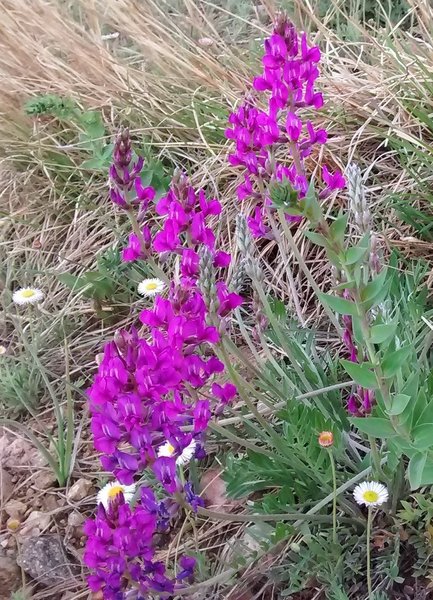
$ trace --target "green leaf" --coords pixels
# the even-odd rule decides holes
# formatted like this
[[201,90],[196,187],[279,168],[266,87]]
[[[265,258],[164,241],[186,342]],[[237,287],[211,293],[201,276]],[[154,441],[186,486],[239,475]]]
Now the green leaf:
[[339,291],[348,289],[352,289],[356,287],[356,285],[355,281],[347,281],[332,287],[333,291]]
[[303,202],[304,210],[304,215],[310,220],[313,225],[319,223],[322,217],[322,211],[319,203],[317,199],[315,192],[312,181],[309,186],[308,190]]
[[389,416],[396,416],[401,414],[405,409],[411,399],[411,397],[407,395],[403,394],[397,394],[392,398],[391,407],[387,412]]
[[377,387],[377,382],[376,377],[374,373],[367,364],[360,364],[356,363],[346,360],[340,360],[343,367],[352,379],[358,384],[367,389],[373,389]]
[[322,247],[326,247],[327,245],[327,241],[325,237],[321,234],[311,231],[305,231],[304,234],[307,238],[315,244]]
[[351,265],[363,259],[368,249],[362,247],[354,246],[345,251],[345,256],[344,261],[346,265]]
[[410,459],[407,470],[407,477],[409,481],[411,490],[415,490],[419,488],[421,484],[423,474],[426,463],[427,457],[427,453],[418,452]]
[[390,323],[388,324],[381,324],[373,326],[370,331],[371,341],[376,344],[380,344],[384,342],[394,335],[396,330],[396,323]]
[[425,423],[415,427],[412,433],[413,437],[413,446],[418,450],[422,450],[433,446],[433,423]]
[[330,240],[334,241],[338,246],[343,246],[344,238],[345,233],[347,225],[348,215],[344,214],[344,215],[340,216],[330,225],[329,230],[329,236]]
[[275,298],[269,298],[269,303],[273,314],[279,319],[287,319],[287,312],[285,304],[281,301]]
[[393,377],[399,370],[403,364],[408,358],[412,352],[412,346],[401,348],[392,352],[388,352],[383,359],[382,364],[382,368],[384,377],[387,378]]
[[358,345],[363,346],[364,338],[364,336],[362,326],[362,319],[356,316],[352,317],[352,325],[353,335],[355,340]]
[[357,417],[349,419],[349,420],[358,430],[362,432],[377,438],[381,438],[385,439],[396,435],[395,431],[388,419],[375,417]]
[[379,275],[374,279],[370,282],[368,284],[364,289],[362,295],[362,300],[366,302],[374,300],[383,289],[384,288],[387,276],[387,269],[383,268]]
[[82,125],[85,130],[85,136],[87,136],[88,140],[91,141],[104,137],[105,133],[105,129],[101,113],[94,111],[87,111],[82,114],[80,120]]
[[82,277],[78,277],[73,275],[69,273],[65,273],[61,274],[57,274],[57,279],[69,288],[77,291],[81,290],[87,286],[88,282]]
[[428,423],[433,422],[433,399],[431,399],[429,395],[425,400],[425,407],[421,414],[418,417],[416,421],[414,421],[414,425],[421,425],[425,423]]
[[106,164],[104,160],[101,156],[96,156],[89,159],[83,161],[80,165],[82,169],[97,170],[102,170]]
[[422,474],[422,478],[420,484],[421,486],[433,484],[433,463],[430,459],[429,461],[427,456],[428,461],[425,466]]
[[326,304],[333,310],[340,314],[356,316],[358,314],[356,305],[350,301],[334,295],[320,293],[320,300]]

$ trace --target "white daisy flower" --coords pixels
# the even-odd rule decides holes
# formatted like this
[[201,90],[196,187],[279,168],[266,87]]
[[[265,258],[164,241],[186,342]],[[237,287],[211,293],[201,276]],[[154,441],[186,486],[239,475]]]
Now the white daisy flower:
[[378,482],[372,481],[363,482],[355,487],[353,494],[355,500],[359,505],[374,506],[379,506],[385,503],[388,499],[389,495],[386,486]]
[[40,289],[27,287],[29,288],[22,288],[14,292],[12,298],[14,302],[19,305],[36,304],[40,302],[44,299],[44,293]]
[[98,492],[97,497],[97,504],[103,504],[104,508],[108,510],[109,505],[121,492],[123,495],[126,503],[130,503],[132,501],[136,488],[135,484],[129,485],[125,485],[116,480],[107,484]]
[[152,297],[160,293],[164,290],[165,286],[164,282],[162,280],[155,278],[150,279],[146,279],[141,282],[138,286],[138,292],[142,295],[148,297]]
[[[194,456],[197,444],[195,440],[192,440],[189,444],[176,459],[176,464],[180,466],[183,465],[188,464]],[[174,447],[171,443],[167,441],[162,445],[158,449],[157,453],[159,457],[172,457],[176,451]]]

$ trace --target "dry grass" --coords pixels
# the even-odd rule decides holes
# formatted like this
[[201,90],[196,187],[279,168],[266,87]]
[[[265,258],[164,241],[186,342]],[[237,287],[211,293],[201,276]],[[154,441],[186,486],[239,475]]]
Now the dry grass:
[[[45,289],[46,341],[66,320],[70,326],[66,335],[72,379],[82,386],[95,367],[94,357],[119,324],[134,318],[135,310],[109,324],[99,319],[90,301],[59,283],[55,275],[69,270],[78,275],[95,265],[95,256],[114,245],[123,224],[105,196],[105,173],[90,173],[80,167],[80,147],[61,149],[51,122],[35,122],[25,116],[22,106],[27,99],[46,92],[74,98],[82,107],[102,110],[109,134],[122,122],[130,123],[136,137],[144,136],[155,154],[175,165],[185,165],[194,171],[194,181],[220,193],[227,213],[221,231],[227,247],[232,244],[233,216],[238,209],[234,200],[235,176],[225,162],[227,147],[221,132],[228,107],[237,102],[258,64],[257,47],[277,9],[273,0],[263,0],[256,6],[248,2],[237,16],[226,4],[195,0],[138,3],[133,0],[0,0],[0,97],[1,213],[2,305],[4,316],[0,339],[10,354],[24,353],[10,305],[10,289],[30,283]],[[350,160],[357,160],[366,172],[371,203],[376,216],[377,229],[385,245],[394,240],[406,248],[409,231],[386,206],[388,196],[412,194],[415,184],[427,190],[433,179],[431,148],[433,127],[423,116],[432,114],[433,48],[429,32],[433,11],[427,0],[411,0],[418,27],[403,33],[397,29],[372,30],[352,21],[353,40],[342,40],[340,32],[329,28],[327,19],[318,19],[312,2],[295,0],[294,21],[308,29],[313,28],[324,52],[322,86],[329,104],[320,117],[332,135],[325,152],[313,157],[310,166],[313,173],[322,159],[343,169]],[[293,295],[286,272],[290,268],[307,324],[316,325],[318,313],[313,293],[302,271],[298,270],[286,241],[280,245],[281,259],[273,242],[260,248],[269,285],[281,299],[290,300]],[[65,387],[63,337],[57,345],[42,343],[40,356],[60,394]],[[330,276],[322,256],[297,234],[298,245],[318,284],[325,287]],[[81,438],[72,481],[81,474],[94,478],[100,468],[87,440]],[[196,542],[201,548],[217,546],[232,533],[229,525],[200,528]],[[46,161],[49,151],[67,154],[71,161],[66,179],[59,181],[57,160]],[[76,392],[77,426],[86,421],[82,396]],[[424,161],[412,156],[410,148],[420,149]],[[64,497],[65,490],[51,490],[59,499]],[[84,589],[82,580],[73,583],[73,589]],[[76,508],[66,505],[62,519]],[[337,1],[328,18],[340,10]],[[82,590],[72,597],[86,597]],[[346,202],[344,195],[333,203]]]

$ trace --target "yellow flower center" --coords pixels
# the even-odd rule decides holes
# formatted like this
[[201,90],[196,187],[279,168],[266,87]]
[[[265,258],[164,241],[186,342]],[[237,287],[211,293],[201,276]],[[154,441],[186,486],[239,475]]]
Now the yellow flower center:
[[119,485],[118,485],[111,487],[108,491],[108,498],[110,499],[114,499],[118,494],[123,493],[123,487]]
[[375,491],[371,490],[368,490],[363,493],[363,499],[367,502],[377,502],[379,498],[379,494]]
[[29,290],[23,290],[21,293],[21,294],[23,298],[30,298],[34,296],[35,295],[35,291],[31,289],[27,289]]
[[166,447],[167,453],[171,456],[173,453],[174,455],[175,450],[174,446],[170,443],[168,442]]
[[156,290],[158,286],[157,283],[153,282],[148,282],[146,285],[146,289],[150,291]]

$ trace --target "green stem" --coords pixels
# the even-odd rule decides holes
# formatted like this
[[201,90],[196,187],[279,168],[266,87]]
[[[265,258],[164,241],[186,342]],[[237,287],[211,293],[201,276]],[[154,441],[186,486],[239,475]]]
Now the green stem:
[[[312,386],[306,377],[303,369],[296,359],[282,332],[279,324],[273,313],[265,294],[260,283],[256,279],[252,278],[252,282],[259,296],[267,317],[283,349],[286,354],[299,378],[307,390],[312,390]],[[330,415],[324,415],[328,417]]]
[[[278,214],[284,233],[284,234],[288,241],[291,249],[298,262],[298,263],[310,285],[314,291],[320,302],[321,294],[322,293],[313,276],[307,266],[303,257],[298,248],[285,218],[285,214],[282,210],[278,210]],[[342,330],[340,325],[333,312],[326,303],[322,302],[321,303],[323,307],[339,336],[342,336]]]
[[367,546],[366,550],[367,564],[367,582],[368,596],[369,600],[372,600],[372,592],[371,569],[371,561],[370,542],[372,523],[372,508],[370,505],[368,508],[367,531],[367,537],[366,542]]
[[332,517],[333,521],[333,542],[336,546],[337,542],[337,488],[336,475],[335,462],[332,448],[327,448],[330,460],[332,474],[333,494],[334,494],[333,499]]
[[[329,523],[330,519],[330,515],[316,515],[296,512],[290,513],[260,514],[233,514],[214,511],[204,508],[198,507],[198,514],[220,521],[237,522],[258,522],[287,521],[318,522]],[[341,520],[346,523],[361,523],[360,519],[348,517],[342,517]]]
[[370,447],[370,451],[372,462],[373,470],[376,475],[381,479],[382,474],[380,454],[377,447],[376,442],[374,437],[368,434],[368,439]]
[[[368,316],[360,299],[359,292],[354,292],[353,297],[357,310],[364,342],[368,358],[373,368],[377,383],[379,389],[387,412],[391,409],[392,401],[390,389],[383,375],[382,368],[373,344],[370,339],[370,328],[368,320]],[[390,422],[397,434],[410,441],[410,437],[405,428],[400,425],[398,416],[390,415]],[[372,445],[372,459],[376,460],[373,454],[375,450]],[[346,274],[351,277],[350,271]],[[370,445],[371,441],[369,437]]]

